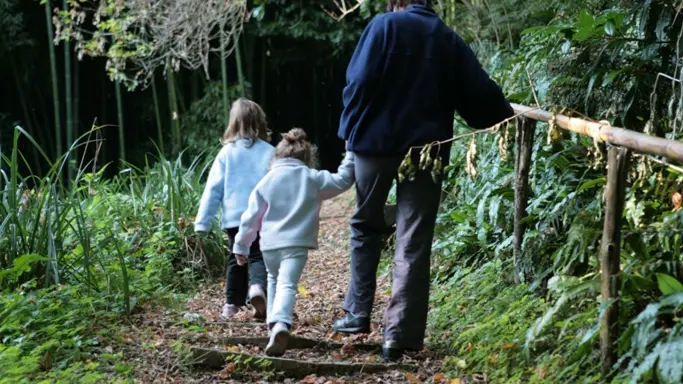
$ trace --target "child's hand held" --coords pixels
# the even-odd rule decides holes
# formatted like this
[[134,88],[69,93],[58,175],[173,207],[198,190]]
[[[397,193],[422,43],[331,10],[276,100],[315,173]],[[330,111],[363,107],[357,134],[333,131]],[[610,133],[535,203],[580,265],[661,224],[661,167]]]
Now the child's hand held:
[[248,260],[247,256],[245,255],[241,255],[237,254],[236,257],[237,263],[239,266],[243,266],[247,264]]

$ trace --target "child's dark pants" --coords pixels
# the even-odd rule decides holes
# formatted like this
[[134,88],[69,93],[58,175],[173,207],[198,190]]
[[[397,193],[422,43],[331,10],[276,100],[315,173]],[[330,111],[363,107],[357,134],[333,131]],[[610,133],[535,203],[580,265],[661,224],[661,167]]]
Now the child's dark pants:
[[250,249],[250,253],[248,256],[248,266],[239,266],[235,257],[232,253],[238,228],[230,228],[226,230],[228,237],[228,244],[231,251],[229,255],[226,271],[226,303],[238,306],[243,306],[247,303],[249,287],[254,284],[259,285],[266,293],[267,281],[267,275],[265,266],[259,244],[260,237],[257,237]]

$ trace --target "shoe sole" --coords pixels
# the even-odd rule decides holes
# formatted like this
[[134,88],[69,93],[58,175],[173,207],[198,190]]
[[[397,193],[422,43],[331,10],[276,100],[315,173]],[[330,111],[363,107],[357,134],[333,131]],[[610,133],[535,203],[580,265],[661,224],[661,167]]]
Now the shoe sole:
[[255,297],[251,299],[251,304],[254,309],[254,311],[253,316],[258,319],[265,319],[266,317],[266,303],[264,298],[260,296]]
[[273,344],[268,345],[265,351],[266,355],[275,357],[279,357],[285,354],[290,335],[287,331],[281,331],[274,336]]
[[334,328],[334,330],[340,333],[353,334],[366,334],[370,333],[370,331],[369,327],[353,327],[351,328]]

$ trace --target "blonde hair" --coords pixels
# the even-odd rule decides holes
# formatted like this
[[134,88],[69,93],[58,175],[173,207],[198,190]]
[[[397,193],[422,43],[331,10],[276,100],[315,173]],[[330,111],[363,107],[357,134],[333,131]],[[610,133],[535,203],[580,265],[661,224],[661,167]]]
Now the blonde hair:
[[292,158],[300,160],[312,168],[317,167],[317,155],[316,157],[317,148],[307,141],[307,136],[304,130],[300,128],[292,128],[289,132],[282,134],[282,139],[278,144],[275,151],[274,160],[278,160],[288,158]]
[[252,146],[257,139],[261,139],[265,141],[270,141],[265,114],[261,107],[256,103],[245,98],[240,98],[233,102],[231,109],[228,126],[222,136],[221,143],[225,145],[232,143],[241,138],[251,141],[248,146]]

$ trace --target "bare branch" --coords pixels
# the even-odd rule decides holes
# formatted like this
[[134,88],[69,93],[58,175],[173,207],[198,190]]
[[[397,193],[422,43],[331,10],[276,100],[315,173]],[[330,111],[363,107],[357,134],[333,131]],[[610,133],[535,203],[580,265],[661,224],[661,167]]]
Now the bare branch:
[[[340,21],[347,15],[353,12],[361,6],[364,0],[355,0],[356,4],[352,6],[348,6],[345,0],[340,0],[341,2],[334,0],[333,1],[336,7],[336,11],[329,11],[325,6],[321,5],[321,9],[336,21]],[[350,0],[348,1],[354,1]]]
[[[223,52],[226,56],[231,53],[246,21],[249,16],[245,0],[87,0],[71,3],[69,11],[55,16],[59,40],[75,39],[79,58],[84,55],[107,58],[107,70],[111,77],[135,83],[146,83],[158,68],[177,70],[182,66],[191,70],[202,68],[208,78],[209,55],[213,52]],[[91,21],[94,27],[85,25],[86,19]]]

